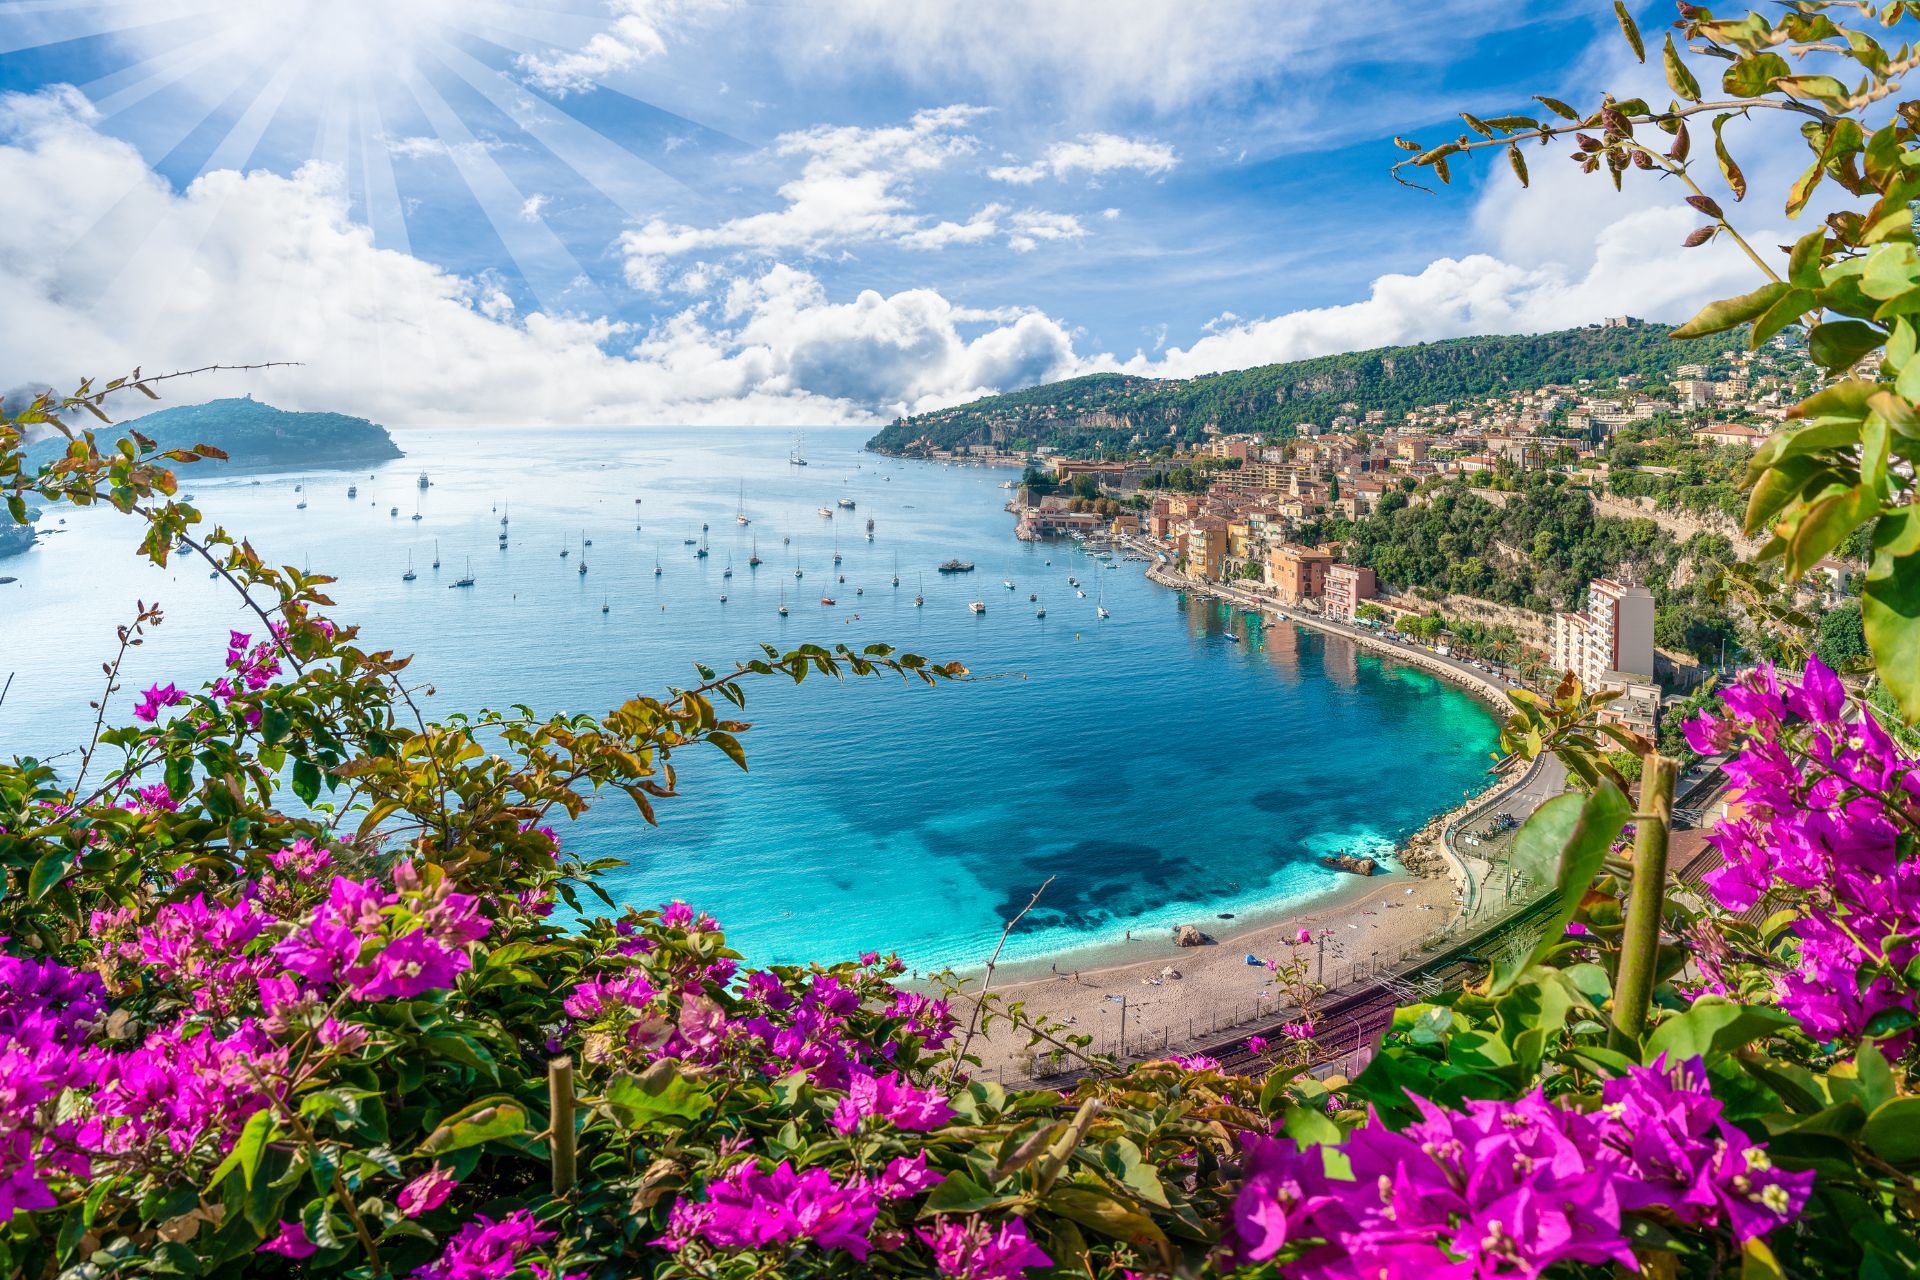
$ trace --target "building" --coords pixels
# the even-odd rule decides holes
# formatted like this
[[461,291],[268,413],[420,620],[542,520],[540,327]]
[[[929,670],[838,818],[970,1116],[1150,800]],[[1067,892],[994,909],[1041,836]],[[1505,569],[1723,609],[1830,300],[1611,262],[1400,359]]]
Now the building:
[[1627,585],[1608,579],[1596,579],[1590,585],[1585,610],[1555,614],[1552,655],[1556,670],[1573,672],[1588,690],[1600,688],[1609,673],[1626,672],[1651,680],[1654,669],[1653,634],[1655,602],[1645,586]]
[[1318,599],[1325,595],[1327,570],[1333,563],[1332,551],[1285,543],[1270,553],[1266,570],[1267,584],[1276,591],[1283,604],[1297,605],[1309,599]]
[[1377,593],[1377,582],[1375,572],[1371,567],[1334,563],[1326,569],[1324,611],[1327,617],[1349,623],[1354,621],[1358,605],[1363,601],[1373,599]]
[[1756,448],[1767,439],[1769,434],[1766,430],[1740,424],[1716,423],[1695,432],[1694,439],[1719,445],[1740,445],[1750,448]]
[[1601,688],[1619,692],[1620,696],[1601,708],[1597,717],[1600,723],[1617,725],[1650,740],[1656,736],[1662,696],[1659,686],[1640,674],[1612,671],[1605,673],[1600,683]]
[[1185,546],[1186,568],[1189,573],[1211,578],[1218,578],[1223,569],[1227,553],[1227,522],[1219,517],[1202,515],[1192,519],[1185,531]]

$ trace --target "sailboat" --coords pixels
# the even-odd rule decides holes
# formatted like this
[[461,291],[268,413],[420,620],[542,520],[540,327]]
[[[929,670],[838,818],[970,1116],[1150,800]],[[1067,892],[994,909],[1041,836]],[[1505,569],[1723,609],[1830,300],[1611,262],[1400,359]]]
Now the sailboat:
[[416,572],[413,566],[413,558],[410,550],[408,567],[406,571],[403,575],[403,581],[410,582],[416,580],[417,576]]
[[658,543],[656,546],[656,560],[653,570],[654,576],[658,577],[663,574],[663,568],[659,559]]
[[797,579],[804,577],[802,567],[796,566],[794,569],[794,577]]
[[504,527],[509,524],[510,507],[510,503],[503,505],[501,518],[499,524]]
[[357,498],[357,485],[350,485],[347,494],[348,499],[353,499]]
[[741,481],[740,494],[736,514],[736,523],[743,526],[751,523],[750,519],[746,514],[744,508],[744,480]]
[[412,515],[411,520],[415,522],[420,521],[423,517],[418,508],[418,503],[416,503],[416,512]]
[[919,585],[913,603],[915,607],[920,607],[924,605],[924,577],[920,574]]
[[753,541],[752,551],[748,562],[750,569],[756,568],[763,562],[757,553],[757,536]]
[[1046,609],[1043,603],[1036,605],[1035,617],[1043,620],[1046,616]]
[[577,573],[584,576],[588,571],[588,564],[585,549],[585,540],[583,534],[583,543],[582,556],[577,568]]
[[570,549],[563,546],[559,552],[559,557],[562,559],[567,559],[570,555]]
[[705,526],[703,524],[703,533],[700,545],[696,551],[696,557],[704,559],[708,557],[709,551],[704,530]]
[[303,510],[307,508],[307,503],[304,493],[304,487],[303,483],[296,483],[296,493],[301,495],[296,505],[296,509]]
[[606,614],[610,611],[610,599],[604,597],[602,611],[603,615]]
[[475,584],[475,580],[470,572],[470,556],[467,561],[466,573],[449,588],[472,588]]
[[891,580],[891,585],[896,588],[900,585],[900,580],[898,572],[898,555],[896,551],[894,559],[894,569]]
[[968,607],[971,612],[977,615],[983,615],[986,611],[986,607],[983,601],[976,600],[970,603]]
[[837,546],[837,540],[836,538],[835,548],[833,556],[833,561],[836,565],[842,562],[842,555]]
[[790,613],[784,599],[784,588],[781,588],[780,599],[777,611],[780,616],[785,617]]
[[431,567],[437,570],[440,566],[440,555],[438,547],[438,541],[436,538],[435,545],[435,550],[434,559]]
[[1096,609],[1097,617],[1104,620],[1110,617],[1109,612],[1104,605],[1104,578],[1101,581],[1099,601]]
[[788,460],[790,465],[803,466],[808,465],[806,460],[802,455],[801,447],[804,436],[796,433]]
[[730,579],[733,575],[730,559],[723,572],[723,578]]

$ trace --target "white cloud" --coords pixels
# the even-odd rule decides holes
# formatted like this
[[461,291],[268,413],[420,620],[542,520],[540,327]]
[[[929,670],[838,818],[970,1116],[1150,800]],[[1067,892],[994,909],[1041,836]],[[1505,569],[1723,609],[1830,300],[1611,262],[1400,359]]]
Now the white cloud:
[[544,210],[551,202],[551,197],[542,193],[535,193],[524,200],[520,212],[521,220],[532,222],[540,219]]
[[1117,171],[1134,171],[1149,174],[1169,172],[1178,161],[1171,145],[1143,139],[1134,139],[1110,133],[1085,133],[1075,142],[1057,142],[1049,146],[1038,161],[1025,165],[988,169],[988,176],[1000,181],[1029,186],[1044,177],[1065,178],[1081,172],[1094,178]]
[[522,54],[515,64],[531,84],[560,96],[583,91],[668,52],[668,38],[698,20],[729,6],[726,0],[610,0],[608,7],[614,17],[608,28],[593,35],[579,49],[548,54]]
[[1011,217],[1008,241],[1010,247],[1019,252],[1031,252],[1042,241],[1077,240],[1088,234],[1076,216],[1035,210],[1022,210]]
[[1059,322],[1031,310],[968,311],[929,289],[860,293],[852,302],[833,302],[812,275],[783,265],[732,283],[723,304],[696,304],[643,331],[608,319],[516,312],[504,289],[374,245],[369,230],[350,221],[342,174],[313,164],[291,177],[217,170],[176,193],[128,145],[98,132],[84,98],[66,88],[34,96],[0,96],[0,190],[67,190],[59,205],[29,202],[0,223],[0,278],[8,283],[9,305],[0,309],[0,349],[12,371],[0,384],[32,376],[67,386],[83,376],[226,363],[299,360],[303,366],[179,384],[178,399],[250,391],[286,407],[342,410],[390,422],[816,423],[872,420],[1064,375],[1076,366],[1070,336]]
[[967,127],[985,112],[980,108],[958,104],[916,112],[905,124],[884,127],[824,126],[780,135],[770,148],[774,159],[801,161],[800,173],[777,188],[783,207],[699,226],[656,218],[620,237],[627,278],[635,287],[655,293],[669,286],[670,262],[689,253],[718,251],[767,256],[786,254],[815,255],[858,244],[888,243],[911,249],[936,250],[957,244],[977,244],[1004,233],[1010,246],[1024,253],[1042,241],[1078,238],[1086,233],[1073,216],[1036,211],[1022,212],[1003,224],[1001,204],[987,204],[963,222],[936,220],[914,208],[914,183],[977,151],[978,143]]

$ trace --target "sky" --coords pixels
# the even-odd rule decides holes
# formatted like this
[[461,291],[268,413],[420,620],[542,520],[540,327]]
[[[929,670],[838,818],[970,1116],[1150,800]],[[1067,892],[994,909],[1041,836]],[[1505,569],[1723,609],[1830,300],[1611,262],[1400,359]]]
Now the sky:
[[[1333,352],[1479,333],[1543,331],[1624,313],[1677,322],[1709,298],[1752,288],[1751,268],[1724,246],[1679,248],[1697,218],[1651,181],[1617,195],[1549,151],[1535,153],[1533,190],[1521,192],[1503,161],[1462,165],[1454,188],[1429,194],[1393,182],[1394,134],[1439,141],[1459,133],[1458,110],[1489,116],[1526,108],[1530,92],[1592,102],[1602,87],[1665,94],[1656,71],[1634,66],[1601,0],[1395,0],[1201,0],[831,0],[0,0],[0,286],[0,386],[206,365],[293,361],[298,367],[199,378],[169,392],[187,401],[250,391],[283,407],[348,411],[396,425],[463,422],[748,424],[873,422],[1100,369],[1178,377]],[[1772,141],[1751,174],[1792,158]],[[1645,27],[1657,33],[1666,12],[1640,4]]]

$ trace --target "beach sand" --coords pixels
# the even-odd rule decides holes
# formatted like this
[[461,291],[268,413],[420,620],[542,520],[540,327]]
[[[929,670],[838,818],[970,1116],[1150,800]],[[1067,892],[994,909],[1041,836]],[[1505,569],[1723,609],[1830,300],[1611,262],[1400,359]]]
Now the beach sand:
[[[1080,968],[1053,973],[1047,967],[1002,965],[992,989],[1009,1001],[1024,1001],[1029,1011],[1072,1022],[1071,1032],[1092,1035],[1094,1051],[1115,1051],[1125,996],[1127,1045],[1132,1056],[1146,1056],[1230,1040],[1236,1027],[1249,1031],[1275,1021],[1282,1008],[1265,965],[1247,965],[1245,957],[1285,960],[1298,930],[1330,930],[1322,955],[1318,944],[1301,949],[1322,972],[1329,994],[1355,989],[1418,958],[1425,942],[1452,922],[1459,907],[1451,881],[1393,873],[1354,880],[1329,896],[1289,914],[1284,921],[1267,921],[1234,932],[1233,922],[1196,919],[1192,922],[1216,940],[1210,946],[1176,947],[1167,929],[1097,953],[1073,955]],[[988,1079],[1027,1080],[1032,1064],[1026,1036],[1002,1025],[973,1042]],[[964,999],[955,1009],[964,1024],[972,1008]],[[1167,966],[1181,974],[1178,978],[1160,976]]]

